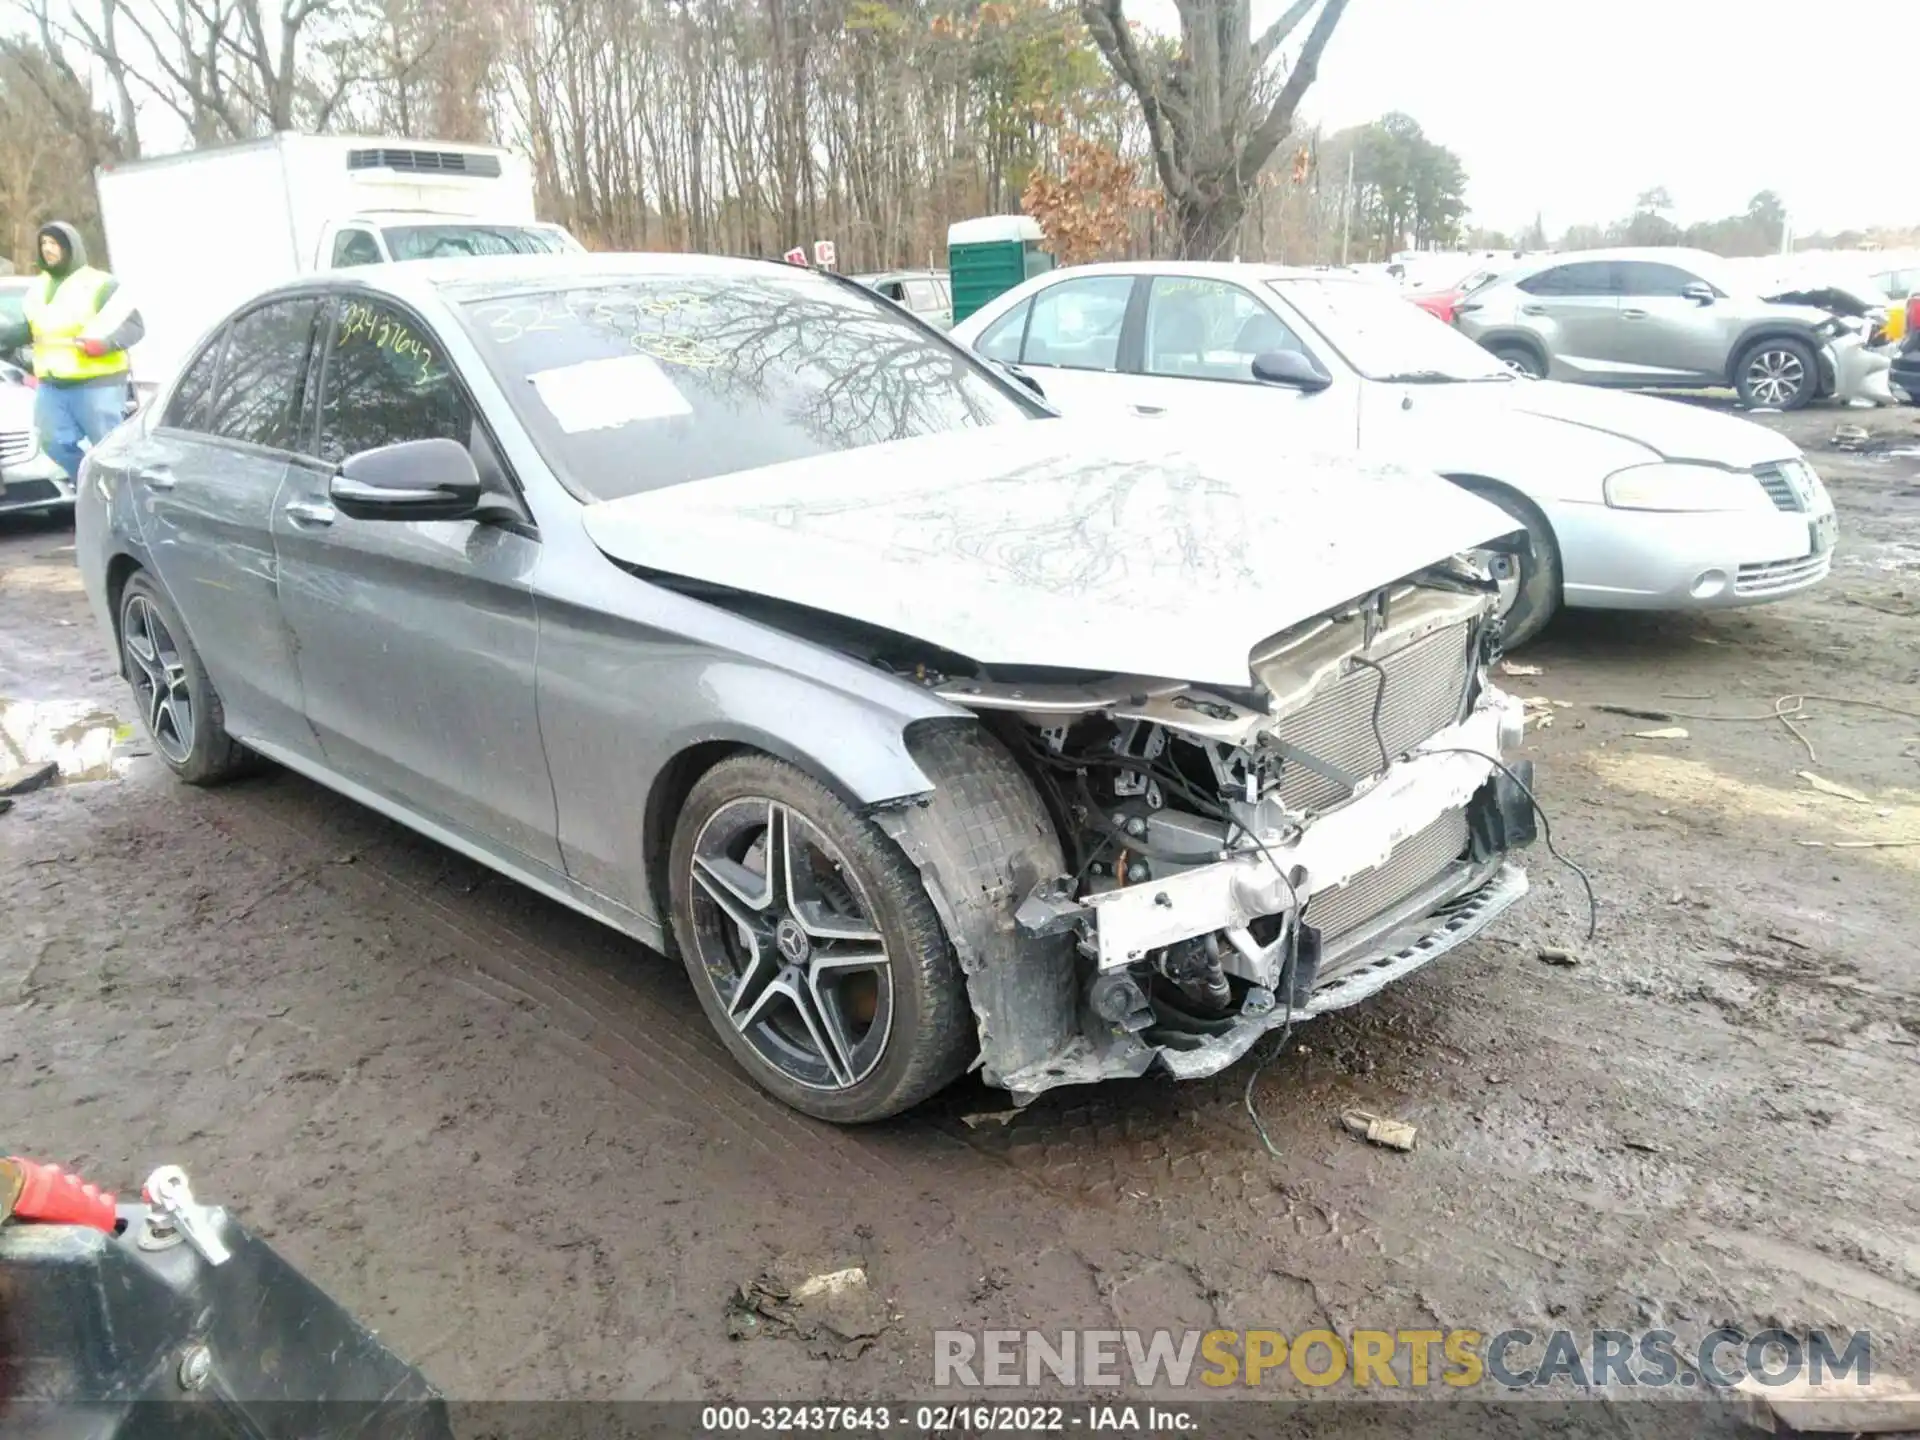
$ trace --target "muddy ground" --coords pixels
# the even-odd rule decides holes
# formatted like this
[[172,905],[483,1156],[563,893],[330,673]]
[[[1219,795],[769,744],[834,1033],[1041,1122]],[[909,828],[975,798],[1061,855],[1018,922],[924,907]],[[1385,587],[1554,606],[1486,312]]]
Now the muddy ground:
[[[1841,505],[1842,543],[1833,579],[1811,597],[1709,618],[1574,617],[1521,657],[1544,672],[1505,683],[1555,703],[1529,745],[1560,846],[1593,874],[1599,933],[1589,944],[1578,882],[1536,850],[1533,897],[1478,943],[1355,1010],[1307,1024],[1253,1092],[1279,1155],[1267,1154],[1241,1106],[1250,1066],[1188,1086],[1157,1080],[1049,1096],[1008,1124],[968,1122],[1002,1102],[969,1084],[892,1125],[846,1133],[796,1117],[746,1084],[708,1033],[683,973],[639,947],[291,774],[196,792],[130,750],[90,708],[129,713],[80,592],[64,525],[0,520],[0,696],[69,709],[8,708],[8,729],[63,743],[76,778],[0,816],[0,1144],[129,1188],[157,1162],[176,1161],[457,1397],[902,1397],[928,1394],[935,1327],[1473,1327],[1871,1327],[1879,1369],[1920,1369],[1920,720],[1841,699],[1920,712],[1920,454],[1920,411],[1776,416],[1814,454]],[[864,1355],[818,1360],[792,1339],[728,1340],[723,1307],[734,1287],[782,1257],[817,1270],[862,1263],[895,1317]],[[1416,1123],[1411,1155],[1370,1148],[1336,1126],[1350,1106]],[[1866,423],[1878,455],[1826,448],[1840,421]],[[1803,741],[1764,715],[1804,694]],[[1663,723],[1602,713],[1595,702],[1690,714]],[[1577,965],[1543,964],[1542,945],[1571,947]],[[1688,739],[1633,738],[1670,722]],[[1862,797],[1821,793],[1803,770]]]

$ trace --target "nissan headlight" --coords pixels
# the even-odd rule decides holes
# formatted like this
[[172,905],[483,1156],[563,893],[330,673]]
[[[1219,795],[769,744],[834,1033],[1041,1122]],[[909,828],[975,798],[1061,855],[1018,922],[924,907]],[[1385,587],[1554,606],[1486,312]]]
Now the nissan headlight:
[[1718,512],[1774,509],[1771,499],[1752,475],[1696,465],[1660,463],[1624,469],[1608,477],[1603,487],[1607,505],[1623,509],[1670,512]]

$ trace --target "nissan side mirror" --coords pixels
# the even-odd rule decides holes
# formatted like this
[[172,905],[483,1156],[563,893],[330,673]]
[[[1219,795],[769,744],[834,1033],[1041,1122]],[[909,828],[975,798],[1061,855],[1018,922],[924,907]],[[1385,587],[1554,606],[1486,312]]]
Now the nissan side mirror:
[[1716,297],[1713,287],[1704,282],[1694,281],[1683,286],[1682,295],[1700,306],[1712,305]]
[[348,457],[329,485],[329,499],[338,510],[352,518],[371,520],[442,520],[470,518],[480,505],[483,484],[468,448],[450,439],[436,438],[403,442],[373,449]]
[[1326,390],[1332,382],[1306,356],[1296,351],[1287,350],[1261,353],[1252,360],[1252,374],[1256,380],[1312,393]]

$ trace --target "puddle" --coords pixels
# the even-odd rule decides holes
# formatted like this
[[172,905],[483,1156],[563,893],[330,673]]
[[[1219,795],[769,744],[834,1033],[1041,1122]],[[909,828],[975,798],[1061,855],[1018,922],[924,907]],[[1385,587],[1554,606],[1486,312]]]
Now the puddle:
[[60,783],[109,779],[125,774],[137,756],[150,753],[144,735],[131,723],[122,723],[116,715],[87,701],[37,701],[0,698],[0,771],[51,760],[59,766]]

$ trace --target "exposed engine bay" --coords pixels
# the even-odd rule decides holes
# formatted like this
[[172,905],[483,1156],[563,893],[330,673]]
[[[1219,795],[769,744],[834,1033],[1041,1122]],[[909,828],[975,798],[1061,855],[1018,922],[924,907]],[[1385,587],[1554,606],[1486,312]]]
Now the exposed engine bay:
[[1520,732],[1520,707],[1487,683],[1496,638],[1491,578],[1460,561],[1380,590],[1274,638],[1251,656],[1251,686],[1240,695],[1125,677],[1062,683],[976,679],[936,682],[940,694],[975,709],[1017,753],[1045,799],[1066,848],[1070,871],[1042,882],[1021,904],[1016,921],[1029,936],[1072,936],[1082,1014],[1078,1034],[1044,1058],[996,1075],[991,1034],[1019,1017],[982,1015],[989,1076],[1023,1097],[1055,1085],[1163,1067],[1180,1076],[1221,1069],[1270,1027],[1353,1003],[1464,940],[1525,892],[1525,877],[1504,858],[1535,833],[1525,781],[1493,763]]

